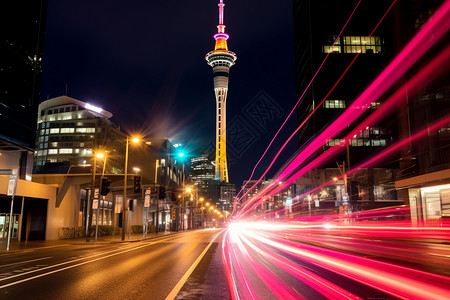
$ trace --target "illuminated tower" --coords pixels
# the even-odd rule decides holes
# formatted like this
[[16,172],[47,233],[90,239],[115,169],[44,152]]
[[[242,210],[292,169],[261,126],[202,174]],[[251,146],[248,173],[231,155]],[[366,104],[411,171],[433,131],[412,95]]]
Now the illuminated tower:
[[224,5],[223,0],[220,0],[219,7],[219,18],[218,33],[213,36],[216,41],[215,50],[210,52],[206,55],[206,59],[209,65],[213,68],[214,84],[214,88],[216,99],[216,147],[215,170],[215,175],[221,182],[228,182],[227,158],[226,153],[226,102],[228,87],[229,69],[235,62],[237,58],[234,52],[228,51],[227,42],[229,35],[225,33],[225,25],[223,24],[224,14]]

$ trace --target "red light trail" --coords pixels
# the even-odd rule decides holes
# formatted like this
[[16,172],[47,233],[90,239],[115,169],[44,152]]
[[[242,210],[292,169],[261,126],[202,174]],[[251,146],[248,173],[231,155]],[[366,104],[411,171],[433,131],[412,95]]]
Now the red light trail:
[[[322,298],[335,299],[395,298],[406,299],[450,299],[450,220],[412,221],[411,208],[405,205],[377,210],[344,214],[307,215],[300,209],[287,214],[291,207],[265,213],[257,210],[265,201],[289,186],[298,178],[313,169],[322,166],[345,149],[344,145],[333,146],[318,154],[320,147],[352,125],[350,132],[346,132],[344,139],[347,143],[381,120],[387,117],[405,101],[403,90],[407,87],[410,94],[416,93],[449,71],[450,47],[448,43],[424,66],[402,84],[397,83],[450,29],[450,1],[445,1],[418,33],[379,75],[334,122],[322,130],[315,139],[301,149],[278,173],[273,181],[244,203],[240,209],[233,212],[233,218],[223,239],[222,253],[231,294],[233,299],[318,299]],[[319,190],[357,171],[387,160],[401,148],[450,124],[450,116],[445,114],[442,118],[383,149],[334,179],[295,197],[299,199]],[[386,96],[379,108],[369,112],[370,104],[385,95],[391,89],[390,94]],[[288,142],[304,124],[303,122],[281,148],[271,163],[269,169]],[[334,89],[356,59],[357,55],[327,95]],[[236,203],[240,202],[257,183],[244,194],[236,197]],[[257,166],[267,152],[268,147],[252,172],[251,179]],[[301,203],[293,207],[302,208],[307,204]],[[269,146],[283,127],[284,122]]]

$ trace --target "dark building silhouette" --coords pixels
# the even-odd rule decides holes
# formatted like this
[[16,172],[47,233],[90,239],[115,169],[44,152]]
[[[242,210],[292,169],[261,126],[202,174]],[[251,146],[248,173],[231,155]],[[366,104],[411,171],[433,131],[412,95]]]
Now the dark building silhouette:
[[20,1],[3,1],[0,5],[0,25],[2,29],[0,34],[0,135],[3,147],[7,146],[11,147],[18,146],[34,150],[36,126],[37,111],[39,96],[43,54],[47,6],[47,0],[38,0],[25,3]]

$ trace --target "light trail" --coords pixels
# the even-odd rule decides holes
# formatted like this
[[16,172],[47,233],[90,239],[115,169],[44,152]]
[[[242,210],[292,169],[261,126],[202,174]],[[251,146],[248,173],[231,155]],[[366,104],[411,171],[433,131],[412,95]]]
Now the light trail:
[[[257,271],[258,280],[265,282],[270,281],[269,288],[278,299],[286,299],[286,295],[280,296],[280,290],[286,291],[285,285],[279,285],[278,275],[282,270],[328,298],[335,299],[358,299],[366,296],[350,282],[342,281],[341,277],[356,281],[387,294],[403,299],[448,299],[450,295],[450,277],[401,265],[400,261],[407,265],[418,256],[423,265],[433,263],[450,270],[450,258],[444,254],[449,252],[448,244],[440,249],[430,248],[430,242],[422,245],[408,235],[412,232],[422,233],[429,231],[433,237],[435,228],[400,227],[404,237],[409,237],[410,244],[392,243],[387,233],[382,241],[379,236],[372,238],[374,230],[383,230],[387,232],[398,229],[398,227],[383,226],[383,222],[371,222],[377,227],[363,226],[327,226],[319,224],[300,225],[252,222],[240,222],[231,225],[228,230],[233,242],[228,245],[234,253],[235,262],[240,264],[241,268],[228,270],[233,273],[237,282],[241,280],[256,282],[250,270]],[[361,239],[356,237],[355,231],[366,232]],[[440,228],[447,236],[448,241],[450,228]],[[254,289],[251,294],[258,299],[262,298]],[[305,268],[302,262],[316,266]],[[363,257],[372,254],[377,254],[377,258]],[[435,256],[439,256],[439,261],[432,261]],[[329,248],[330,243],[339,251]],[[296,290],[301,289],[301,285],[295,285]],[[389,258],[389,262],[384,262],[384,257]],[[242,267],[242,261],[248,267]],[[336,274],[332,277],[329,272]],[[338,232],[339,236],[334,236]]]
[[[413,208],[406,205],[347,214],[332,214],[333,208],[321,215],[308,215],[308,203],[300,203],[292,207],[264,212],[263,205],[269,198],[276,202],[274,195],[284,190],[298,178],[314,168],[320,168],[345,149],[340,145],[319,150],[328,140],[342,135],[347,143],[387,117],[405,101],[403,92],[406,88],[411,96],[449,72],[450,44],[444,42],[444,47],[433,55],[429,61],[413,72],[411,70],[431,48],[447,34],[450,27],[450,1],[446,0],[407,45],[377,77],[334,122],[324,129],[280,170],[273,181],[244,203],[238,212],[233,212],[234,219],[224,235],[222,253],[232,299],[314,299],[322,297],[333,299],[397,298],[402,299],[450,299],[450,219],[428,220],[414,220],[412,215]],[[405,146],[450,125],[450,115],[447,114],[416,131],[358,163],[335,179],[338,180],[364,168],[375,168],[377,163],[389,161],[395,153]],[[304,193],[292,195],[296,200],[335,183],[334,179]],[[368,111],[371,102],[378,101],[383,96],[381,107]],[[333,88],[337,85],[357,57],[356,55]],[[247,192],[236,197],[237,202],[243,199],[256,183]],[[278,152],[269,168],[286,145],[289,139]],[[427,208],[415,207],[420,211]]]
[[[239,192],[236,197],[235,201],[240,202],[264,177],[269,171],[281,153],[287,145],[298,132],[322,105],[328,97],[335,89],[340,82],[360,55],[362,53],[357,53],[333,86],[323,98],[322,100],[306,118],[302,122],[283,144],[274,157],[269,165],[264,172],[253,186],[248,189],[240,198],[238,198],[240,194],[245,188],[248,184],[248,181],[246,183]],[[271,146],[274,140],[293,112],[298,105],[311,84],[314,80],[316,76],[327,59],[329,55],[329,52],[325,58],[320,67],[306,88],[291,112],[288,117],[282,125],[259,160],[256,164],[248,180],[250,180],[251,180],[257,167]],[[389,7],[377,24],[368,36],[371,37],[385,18],[394,5],[398,0],[394,0]],[[333,44],[334,45],[339,38],[342,32],[345,28],[351,17],[350,17],[339,35],[336,39]]]
[[[294,112],[297,107],[302,100],[305,94],[309,88],[327,60],[330,54],[331,53],[327,53],[327,54],[319,67],[305,89],[300,97],[289,114],[276,133],[267,147],[265,151],[253,169],[251,174],[249,180],[252,178],[257,167],[266,154],[281,130]],[[334,41],[332,45],[334,45],[339,39],[342,33],[346,27],[353,16],[356,10],[361,2],[361,0],[359,0],[337,37]],[[247,185],[248,181],[244,186],[239,192],[236,196],[236,200],[240,194],[244,189]],[[264,174],[266,174],[268,170],[273,164],[273,163],[269,167]],[[238,201],[244,197],[248,192],[241,197]],[[249,189],[249,190],[253,189],[256,184]],[[257,181],[259,182],[264,175]],[[282,148],[280,151],[281,152]]]
[[[373,101],[377,99],[401,77],[427,50],[443,36],[450,26],[450,1],[446,1],[441,7],[404,49],[374,81],[353,103],[346,111],[341,115],[301,152],[295,157],[285,169],[281,171],[274,181],[263,189],[256,197],[245,203],[238,216],[254,208],[248,208],[257,198],[261,199],[264,194],[272,195],[274,192],[268,194],[268,191],[277,186],[280,181],[284,183],[276,190],[280,190],[308,171],[305,167],[290,178],[288,178],[289,174],[293,172],[328,140],[332,138],[363,114]],[[413,83],[411,93],[416,91],[423,87],[445,71],[448,70],[449,47],[447,47],[431,62],[415,76],[411,79],[410,84]],[[401,88],[397,92],[386,101],[386,105],[383,105],[364,121],[355,127],[351,133],[345,138],[347,142],[354,135],[360,133],[360,131],[373,124],[398,106],[404,99],[401,94]],[[320,156],[323,161],[337,154],[343,147],[333,146]],[[432,32],[436,35],[432,42],[426,43],[426,36]],[[309,164],[310,169],[318,166]],[[427,46],[419,44],[425,42]]]

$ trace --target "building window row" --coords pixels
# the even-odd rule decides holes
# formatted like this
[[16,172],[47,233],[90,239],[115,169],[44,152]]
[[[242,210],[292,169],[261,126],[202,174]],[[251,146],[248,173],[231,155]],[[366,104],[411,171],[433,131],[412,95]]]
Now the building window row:
[[340,109],[342,108],[346,108],[346,105],[345,100],[325,100],[324,107],[325,108],[329,109],[329,108],[333,109],[336,108]]
[[333,43],[338,36],[330,36],[328,40],[328,45],[324,45],[322,49],[323,53],[355,53],[374,54],[378,54],[383,52],[384,41],[381,37],[377,36],[344,36],[339,38],[333,46]]
[[[370,139],[356,138],[351,140],[350,145],[354,147],[370,147],[387,146],[388,144],[388,140],[386,139]],[[345,144],[345,140],[343,139],[331,139],[327,141],[326,146],[344,146]]]
[[54,109],[50,109],[44,110],[46,109],[41,110],[41,116],[44,116],[46,113],[47,111],[47,115],[55,114],[60,113],[67,112],[76,111],[77,107],[78,106],[64,106],[66,107],[62,107]]

